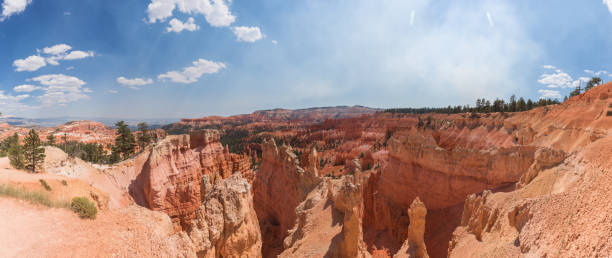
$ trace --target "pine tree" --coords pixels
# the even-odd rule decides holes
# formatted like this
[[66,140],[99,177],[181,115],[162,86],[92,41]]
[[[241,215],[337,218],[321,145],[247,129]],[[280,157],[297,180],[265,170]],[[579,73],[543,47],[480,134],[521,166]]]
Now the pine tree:
[[526,111],[527,109],[527,105],[523,97],[520,97],[518,101],[517,102],[517,111]]
[[148,124],[146,122],[142,122],[137,125],[140,132],[139,136],[138,137],[138,143],[140,150],[143,150],[145,146],[149,144],[152,140],[152,138]]
[[23,147],[19,144],[19,137],[16,132],[12,137],[4,140],[8,142],[8,144],[9,144],[7,152],[11,166],[14,168],[19,169],[24,169],[25,167],[25,160],[23,151]]
[[55,146],[56,142],[55,141],[55,137],[52,133],[48,135],[47,138],[47,145],[51,146]]
[[136,141],[134,136],[128,126],[124,121],[120,121],[115,124],[117,127],[117,133],[118,135],[115,140],[115,145],[113,148],[113,154],[121,155],[121,158],[125,160],[135,152]]
[[45,150],[39,137],[39,136],[34,129],[31,129],[28,135],[24,140],[24,144],[23,151],[25,159],[25,168],[29,170],[35,174],[39,168],[40,169],[44,163],[45,155]]
[[12,145],[18,145],[19,141],[19,137],[16,132],[13,136],[10,136],[5,139],[1,142],[0,143],[0,156],[2,156],[3,157],[8,155],[8,152]]
[[576,89],[570,93],[570,97],[572,97],[577,96],[581,94],[581,87],[579,86],[577,87],[576,88]]
[[598,77],[593,77],[587,84],[585,87],[585,92],[593,88],[593,87],[602,83],[602,79]]
[[510,98],[509,105],[509,112],[515,112],[517,108],[516,96],[514,95],[513,94]]

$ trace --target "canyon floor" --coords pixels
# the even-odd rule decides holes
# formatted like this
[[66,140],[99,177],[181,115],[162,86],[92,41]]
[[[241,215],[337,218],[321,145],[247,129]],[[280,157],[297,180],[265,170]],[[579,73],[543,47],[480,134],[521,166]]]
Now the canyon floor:
[[[612,84],[603,84],[560,104],[514,113],[433,114],[420,115],[387,113],[361,107],[341,107],[298,111],[272,110],[225,118],[213,117],[187,119],[163,128],[178,135],[169,135],[144,148],[131,158],[114,165],[98,166],[67,155],[56,147],[46,147],[45,173],[31,174],[11,168],[7,158],[0,159],[0,184],[46,193],[55,202],[67,201],[76,196],[84,196],[95,202],[100,212],[95,220],[83,220],[66,208],[50,208],[7,197],[0,197],[0,256],[5,257],[498,257],[608,257],[612,252],[612,118]],[[84,127],[74,123],[69,127],[76,139],[105,142],[113,138],[113,131],[100,125]],[[5,137],[22,129],[4,128]],[[44,190],[40,178],[49,183],[51,190]]]

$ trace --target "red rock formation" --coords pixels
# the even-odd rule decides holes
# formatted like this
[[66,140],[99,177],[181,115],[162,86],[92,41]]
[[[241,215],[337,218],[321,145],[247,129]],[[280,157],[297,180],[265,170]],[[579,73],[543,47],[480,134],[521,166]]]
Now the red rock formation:
[[398,252],[394,257],[398,258],[403,257],[428,258],[429,256],[424,242],[424,238],[426,222],[426,218],[427,210],[425,206],[418,197],[417,197],[410,206],[408,210],[408,214],[410,219],[410,224],[408,230],[408,237]]
[[250,159],[246,156],[230,154],[222,147],[219,141],[219,133],[213,130],[194,131],[190,135],[170,136],[155,145],[143,170],[142,175],[145,179],[144,191],[148,207],[154,210],[163,211],[169,215],[177,227],[187,229],[195,215],[195,211],[200,205],[202,200],[201,189],[202,175],[210,175],[211,182],[228,177],[235,173],[250,174]]
[[[199,208],[188,232],[199,257],[261,257],[262,242],[257,217],[254,210],[250,184],[238,173],[224,179],[217,180],[214,185],[208,184],[203,185],[205,195],[203,204]],[[209,177],[205,174],[203,181],[209,181]]]
[[255,210],[260,223],[263,240],[263,251],[264,257],[270,257],[279,254],[283,249],[283,240],[287,235],[287,231],[294,226],[296,218],[296,207],[305,199],[308,194],[320,181],[316,174],[309,168],[316,167],[316,164],[307,164],[305,169],[299,165],[299,161],[297,157],[290,146],[283,146],[277,147],[275,141],[265,141],[262,145],[263,152],[262,157],[262,163],[253,183]]
[[314,108],[293,110],[279,109],[256,111],[251,114],[238,115],[229,117],[212,116],[192,119],[184,118],[177,125],[187,125],[195,127],[200,127],[214,125],[235,124],[241,124],[261,122],[275,122],[296,121],[300,121],[308,123],[321,122],[327,119],[342,118],[357,117],[362,115],[373,114],[377,109],[357,106],[351,107],[332,107]]
[[285,250],[281,253],[279,257],[370,257],[363,239],[361,220],[362,209],[361,192],[361,185],[354,176],[345,176],[339,179],[326,178],[313,189],[306,198],[296,209],[297,217],[295,226],[289,231],[289,235],[285,238],[284,243]]

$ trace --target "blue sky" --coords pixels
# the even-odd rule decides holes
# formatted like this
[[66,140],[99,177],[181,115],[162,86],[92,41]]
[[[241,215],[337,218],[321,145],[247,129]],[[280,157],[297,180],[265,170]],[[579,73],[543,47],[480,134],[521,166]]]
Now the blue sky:
[[171,118],[248,113],[259,109],[346,105],[362,105],[374,107],[410,107],[470,104],[477,98],[507,98],[512,94],[533,98],[566,96],[579,82],[596,75],[607,81],[612,79],[607,71],[612,61],[612,0],[544,1],[522,0],[517,1],[341,0],[306,0],[298,1],[264,0],[1,0],[3,9],[0,18],[0,108],[4,114],[31,117],[56,117],[61,116],[135,118]]

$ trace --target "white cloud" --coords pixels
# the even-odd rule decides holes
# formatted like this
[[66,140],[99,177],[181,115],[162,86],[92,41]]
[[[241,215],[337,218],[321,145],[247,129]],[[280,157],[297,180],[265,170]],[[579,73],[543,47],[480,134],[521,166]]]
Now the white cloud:
[[26,109],[29,109],[30,107],[20,102],[24,99],[28,98],[30,96],[26,94],[14,96],[5,94],[4,91],[0,90],[0,110],[2,110],[2,112],[13,111],[22,111]]
[[607,5],[609,12],[612,13],[612,0],[603,0],[603,2],[606,6]]
[[148,19],[149,23],[154,23],[158,21],[164,21],[168,18],[172,17],[173,13],[176,8],[181,12],[187,14],[202,14],[210,25],[214,27],[226,27],[231,25],[236,19],[231,13],[228,5],[231,4],[231,0],[152,0],[147,9]]
[[232,30],[237,37],[238,42],[239,41],[250,42],[254,42],[263,38],[263,36],[261,32],[259,27],[258,27],[236,26],[238,27],[233,27]]
[[167,32],[174,32],[178,33],[184,30],[190,31],[194,31],[199,29],[199,26],[194,23],[194,18],[190,17],[191,18],[188,18],[187,22],[183,23],[183,22],[175,18],[172,19],[169,23],[170,27],[167,27]]
[[86,93],[91,92],[91,89],[81,87],[86,84],[85,82],[76,77],[59,74],[50,74],[28,79],[28,81],[36,81],[43,85],[44,94],[37,97],[43,106],[51,106],[56,104],[63,105],[83,99],[87,99],[90,97]]
[[43,48],[43,52],[44,54],[55,55],[59,55],[64,54],[71,49],[72,49],[72,47],[66,44],[59,44],[52,46]]
[[556,99],[561,99],[561,96],[560,91],[555,90],[551,90],[541,89],[537,92],[541,94],[541,97],[539,98]]
[[15,14],[18,14],[24,11],[28,5],[33,1],[31,0],[5,0],[2,4],[2,14],[0,17],[0,22]]
[[546,69],[554,70],[557,69],[556,66],[550,65],[544,65],[543,68]]
[[65,69],[67,70],[72,70],[76,67],[72,66],[70,66]]
[[42,52],[45,54],[50,55],[50,56],[46,58],[47,63],[55,66],[59,65],[59,60],[60,60],[64,59],[67,53],[72,47],[66,44],[59,44],[49,47],[45,47]]
[[278,41],[276,40],[272,40],[271,43],[275,45],[278,45]]
[[550,74],[542,74],[539,80],[537,81],[541,84],[547,85],[547,87],[552,88],[567,88],[572,86],[573,81],[572,77],[568,74],[562,71],[561,71]]
[[116,94],[119,92],[116,90],[111,89],[106,92],[112,94]]
[[13,88],[14,91],[17,92],[31,92],[36,90],[40,90],[41,88],[42,87],[31,85],[27,85],[28,84],[24,85],[20,85]]
[[595,71],[587,69],[585,69],[584,72],[593,76],[599,76],[603,74],[608,74],[608,71],[603,70],[595,72]]
[[35,71],[41,68],[42,67],[46,66],[45,58],[38,56],[31,56],[24,59],[18,59],[13,62],[13,66],[16,67],[16,71],[20,72],[23,71]]
[[82,51],[73,51],[64,57],[64,60],[72,60],[83,59],[88,57],[92,57],[94,56],[94,52],[92,51],[86,51],[88,52]]
[[[13,62],[13,66],[15,66],[17,71],[35,71],[49,64],[55,66],[60,65],[59,60],[72,60],[81,59],[94,56],[94,51],[72,51],[69,53],[67,52],[73,48],[66,44],[58,44],[50,47],[46,47],[41,51],[37,49],[38,55],[34,55],[29,57],[25,59],[18,59]],[[43,56],[39,56],[42,52]]]
[[185,67],[182,72],[176,71],[171,71],[164,74],[158,75],[158,79],[163,80],[167,79],[173,82],[178,83],[191,83],[195,82],[204,74],[213,74],[226,67],[224,63],[220,62],[216,62],[210,61],[204,59],[200,59],[193,62],[193,66]]
[[128,79],[124,77],[119,77],[115,80],[120,84],[127,86],[132,89],[140,89],[139,87],[141,86],[148,85],[153,83],[153,80],[149,78],[147,79],[140,78]]
[[486,14],[488,22],[490,27],[494,27],[494,23],[491,15],[490,12],[487,11]]
[[416,13],[415,10],[412,10],[410,14],[410,26],[414,26],[415,16]]

